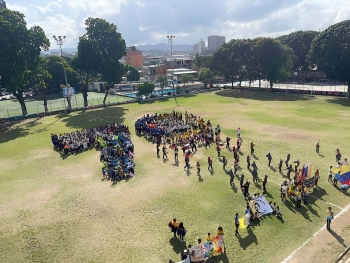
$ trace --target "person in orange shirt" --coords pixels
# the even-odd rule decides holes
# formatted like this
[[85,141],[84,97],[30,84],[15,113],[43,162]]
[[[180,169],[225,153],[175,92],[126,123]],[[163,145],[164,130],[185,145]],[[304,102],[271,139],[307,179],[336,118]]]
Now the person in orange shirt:
[[176,236],[177,230],[179,226],[180,225],[176,222],[176,218],[173,219],[173,220],[168,223],[169,228],[170,226],[171,232],[173,232],[175,238]]

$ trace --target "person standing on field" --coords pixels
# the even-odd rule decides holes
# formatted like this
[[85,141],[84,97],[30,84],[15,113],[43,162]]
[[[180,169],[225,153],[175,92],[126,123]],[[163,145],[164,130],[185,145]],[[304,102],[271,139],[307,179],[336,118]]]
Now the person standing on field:
[[237,234],[235,235],[239,235],[238,229],[240,224],[239,221],[239,216],[237,212],[234,218],[234,221],[236,229],[235,233]]
[[209,171],[213,171],[212,161],[211,157],[208,157],[208,169]]
[[331,224],[332,219],[334,219],[334,212],[333,212],[331,207],[328,207],[327,211],[326,212],[326,223],[327,221],[326,227],[327,225],[327,230],[331,230],[330,226]]
[[267,180],[268,176],[266,174],[263,180],[263,193],[264,195],[267,191],[266,188]]
[[237,137],[240,138],[241,131],[240,126],[237,130]]
[[198,160],[196,164],[197,171],[197,175],[200,176],[200,164]]
[[247,169],[251,168],[250,167],[250,162],[251,158],[248,154],[247,157]]
[[333,182],[332,178],[333,180],[332,166],[330,166],[328,173],[328,182],[332,183]]
[[270,168],[272,159],[271,153],[269,153],[265,156],[268,158],[268,165]]
[[316,153],[319,154],[320,146],[320,142],[318,141],[316,145]]
[[280,159],[279,164],[278,168],[279,166],[279,173],[281,174],[282,173],[282,169],[283,161],[284,160]]

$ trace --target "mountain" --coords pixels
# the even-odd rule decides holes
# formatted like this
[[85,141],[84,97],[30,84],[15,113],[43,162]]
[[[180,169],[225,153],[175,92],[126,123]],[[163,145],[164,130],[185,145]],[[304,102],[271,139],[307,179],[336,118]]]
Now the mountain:
[[[160,50],[170,50],[170,44],[160,43],[159,44],[151,45],[139,45],[135,48],[141,51]],[[193,50],[193,46],[188,44],[173,44],[172,46],[173,50],[180,51],[191,51]]]

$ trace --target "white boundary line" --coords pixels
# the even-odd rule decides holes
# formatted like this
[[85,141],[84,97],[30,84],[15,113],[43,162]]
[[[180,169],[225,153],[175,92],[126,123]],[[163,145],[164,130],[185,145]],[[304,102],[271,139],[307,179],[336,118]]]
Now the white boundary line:
[[[295,250],[286,258],[280,263],[286,263],[290,260],[291,260],[294,255],[303,247],[309,242],[317,236],[320,232],[326,228],[325,224],[324,226],[320,228],[317,232],[316,231],[312,237],[311,237]],[[339,217],[350,208],[350,204],[346,207],[335,216],[334,220],[338,218]]]

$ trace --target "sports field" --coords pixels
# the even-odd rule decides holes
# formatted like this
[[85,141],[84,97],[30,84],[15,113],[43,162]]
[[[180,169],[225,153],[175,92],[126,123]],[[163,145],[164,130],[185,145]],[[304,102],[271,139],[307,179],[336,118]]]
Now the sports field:
[[[226,254],[211,258],[206,262],[281,262],[325,224],[326,208],[331,205],[336,214],[349,204],[350,198],[336,189],[327,182],[329,164],[335,166],[335,149],[339,148],[343,157],[350,157],[350,104],[347,99],[328,97],[312,97],[299,95],[234,91],[229,90],[177,98],[179,107],[173,99],[142,104],[138,103],[29,120],[0,129],[0,262],[166,262],[170,259],[180,261],[180,253],[189,244],[196,245],[198,237],[204,239],[208,232],[215,234],[218,226],[222,226],[225,232]],[[240,173],[253,181],[247,169],[245,159],[250,150],[250,142],[254,140],[256,159],[260,178],[269,174],[266,198],[276,202],[281,208],[284,215],[282,221],[272,216],[265,216],[259,226],[254,224],[251,231],[241,228],[241,238],[235,237],[233,219],[236,212],[243,215],[245,208],[245,201],[240,189],[229,187],[229,177],[223,170],[214,147],[209,149],[199,148],[190,161],[191,166],[190,173],[183,170],[184,163],[181,152],[179,167],[174,164],[173,151],[169,149],[169,161],[156,158],[156,147],[141,137],[135,136],[134,121],[147,113],[165,113],[173,110],[192,113],[221,126],[223,138],[230,136],[234,145],[237,127],[241,127],[243,140]],[[92,127],[108,122],[123,122],[129,125],[135,147],[135,178],[112,185],[110,181],[102,181],[98,150],[92,150],[62,159],[52,148],[50,134]],[[300,159],[302,165],[313,162],[313,169],[320,168],[320,189],[313,190],[309,199],[311,206],[296,208],[294,203],[281,204],[279,183],[284,179],[278,172],[277,162],[281,158],[285,159],[290,152],[292,161]],[[167,224],[174,217],[183,222],[188,231],[185,244],[173,238]],[[325,255],[325,262],[332,262],[345,248],[335,242],[331,254]],[[206,156],[214,157],[214,174],[207,171]],[[233,166],[233,154],[223,147],[221,154],[228,157],[228,167]],[[202,175],[200,180],[196,175],[195,163],[198,159],[202,164]],[[262,184],[251,184],[250,193],[262,192]],[[269,169],[265,155],[269,152],[273,155],[273,169]],[[320,155],[315,154],[315,145],[320,140]]]

